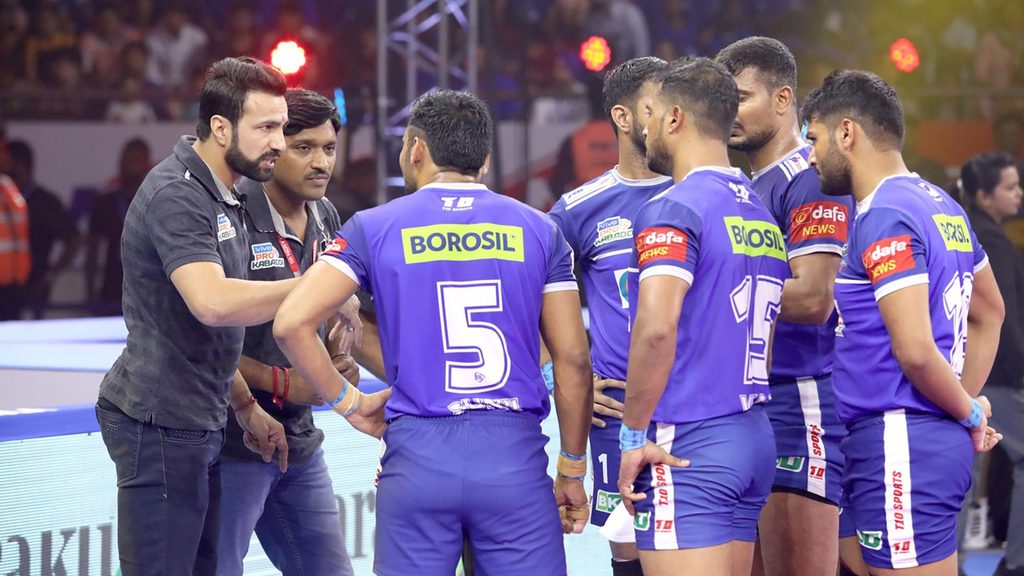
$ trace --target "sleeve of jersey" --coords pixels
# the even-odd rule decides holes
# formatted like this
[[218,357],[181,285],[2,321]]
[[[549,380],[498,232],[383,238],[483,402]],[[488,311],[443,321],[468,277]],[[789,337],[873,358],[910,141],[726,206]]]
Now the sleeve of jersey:
[[640,283],[652,276],[671,276],[679,278],[692,285],[699,252],[699,241],[702,224],[699,216],[689,208],[675,202],[662,199],[646,203],[638,215],[637,222],[634,226],[634,261],[637,265]]
[[336,232],[334,238],[327,246],[321,258],[325,262],[343,273],[359,285],[363,290],[370,291],[369,284],[369,251],[359,216],[355,215],[344,224],[340,230]]
[[576,253],[578,250],[578,246],[575,240],[575,235],[572,229],[571,222],[567,213],[565,203],[563,199],[559,199],[547,214],[560,230],[564,238],[569,244],[570,248]]
[[974,264],[973,273],[977,273],[989,265],[989,260],[986,252],[972,229],[970,231],[973,248],[974,260]]
[[914,285],[928,283],[925,249],[920,232],[913,224],[909,216],[895,210],[886,208],[875,208],[866,213],[859,221],[855,231],[859,255],[872,285],[876,301],[896,291]]
[[796,176],[787,192],[783,205],[784,211],[783,225],[788,236],[787,252],[790,259],[814,253],[833,253],[841,256],[843,247],[847,240],[848,229],[851,213],[848,200],[828,196],[821,192],[819,179],[814,169],[809,169]]
[[552,219],[548,218],[551,229],[551,241],[549,253],[547,278],[543,289],[543,293],[574,290],[579,290],[573,271],[574,256],[573,251],[563,234],[560,228]]

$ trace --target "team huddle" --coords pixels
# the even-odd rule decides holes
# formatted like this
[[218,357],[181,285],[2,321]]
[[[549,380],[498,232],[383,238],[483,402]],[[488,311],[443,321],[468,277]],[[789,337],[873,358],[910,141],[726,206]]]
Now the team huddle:
[[[593,374],[600,410],[589,432],[593,474],[592,522],[611,540],[614,574],[832,575],[841,566],[846,573],[956,574],[956,515],[971,481],[972,453],[990,449],[1000,437],[986,424],[987,402],[978,395],[995,353],[968,342],[991,343],[1003,319],[994,279],[962,208],[945,192],[908,171],[901,158],[902,110],[895,92],[876,75],[857,71],[833,72],[796,111],[796,66],[786,46],[768,38],[749,38],[725,48],[715,59],[697,58],[670,63],[647,57],[622,63],[605,78],[605,108],[619,138],[620,165],[562,197],[547,217],[478,185],[491,129],[483,104],[467,93],[439,92],[423,96],[413,108],[401,161],[411,195],[353,216],[324,255],[331,270],[313,271],[284,303],[277,317],[279,339],[312,328],[360,287],[374,294],[391,397],[378,423],[389,422],[379,478],[377,573],[448,574],[467,536],[478,564],[490,573],[565,574],[558,514],[566,531],[579,521],[585,452],[578,409]],[[549,411],[538,356],[538,323],[549,355],[563,443],[553,497],[545,472],[537,421]],[[592,370],[579,356],[578,320],[572,259],[576,260],[590,305]],[[327,363],[291,356],[296,368],[315,381],[331,377]],[[728,147],[748,153],[753,179],[729,165]],[[443,495],[431,503],[416,501],[417,483]]]

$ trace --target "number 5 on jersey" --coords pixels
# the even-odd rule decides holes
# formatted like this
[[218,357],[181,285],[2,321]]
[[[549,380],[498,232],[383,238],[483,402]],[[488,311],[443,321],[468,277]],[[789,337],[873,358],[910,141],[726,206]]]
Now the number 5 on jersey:
[[456,360],[446,359],[445,366],[446,375],[445,390],[452,393],[469,394],[491,391],[502,388],[509,378],[510,360],[506,339],[498,327],[493,324],[473,318],[477,314],[503,311],[501,280],[490,280],[461,282],[449,281],[436,283],[444,354],[473,358],[469,360]]

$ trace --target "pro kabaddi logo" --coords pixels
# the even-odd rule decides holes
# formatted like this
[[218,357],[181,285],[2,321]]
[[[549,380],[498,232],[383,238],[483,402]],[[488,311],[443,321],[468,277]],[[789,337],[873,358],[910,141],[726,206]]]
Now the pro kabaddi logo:
[[650,262],[662,260],[670,260],[682,263],[686,261],[687,247],[687,237],[685,233],[670,227],[652,227],[643,230],[636,238],[635,243],[638,256],[638,265],[642,267]]
[[627,240],[631,239],[633,235],[632,222],[626,218],[617,216],[600,221],[597,225],[597,238],[594,243],[595,248],[606,244],[622,240]]
[[898,236],[886,238],[872,244],[862,253],[862,261],[872,284],[903,271],[911,270],[915,267],[911,247],[911,239],[909,235]]
[[802,205],[791,212],[790,223],[790,241],[794,243],[817,239],[831,239],[844,242],[847,236],[848,216],[847,207],[840,203],[834,202],[813,202]]
[[285,267],[285,262],[271,242],[251,245],[251,249],[253,257],[250,266],[251,270],[255,271],[268,268],[281,267]]

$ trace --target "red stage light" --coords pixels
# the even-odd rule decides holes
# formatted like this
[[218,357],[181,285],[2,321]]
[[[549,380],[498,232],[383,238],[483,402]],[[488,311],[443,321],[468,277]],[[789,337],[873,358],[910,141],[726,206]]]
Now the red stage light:
[[579,57],[587,69],[594,72],[601,72],[611,61],[611,49],[606,39],[599,36],[591,36],[582,43],[580,47]]
[[899,72],[910,73],[917,69],[920,64],[920,55],[915,45],[908,38],[900,38],[890,46],[889,53],[889,58]]
[[280,42],[276,45],[271,54],[271,64],[283,73],[287,75],[293,74],[299,71],[307,62],[305,49],[301,47],[297,42],[288,40]]

